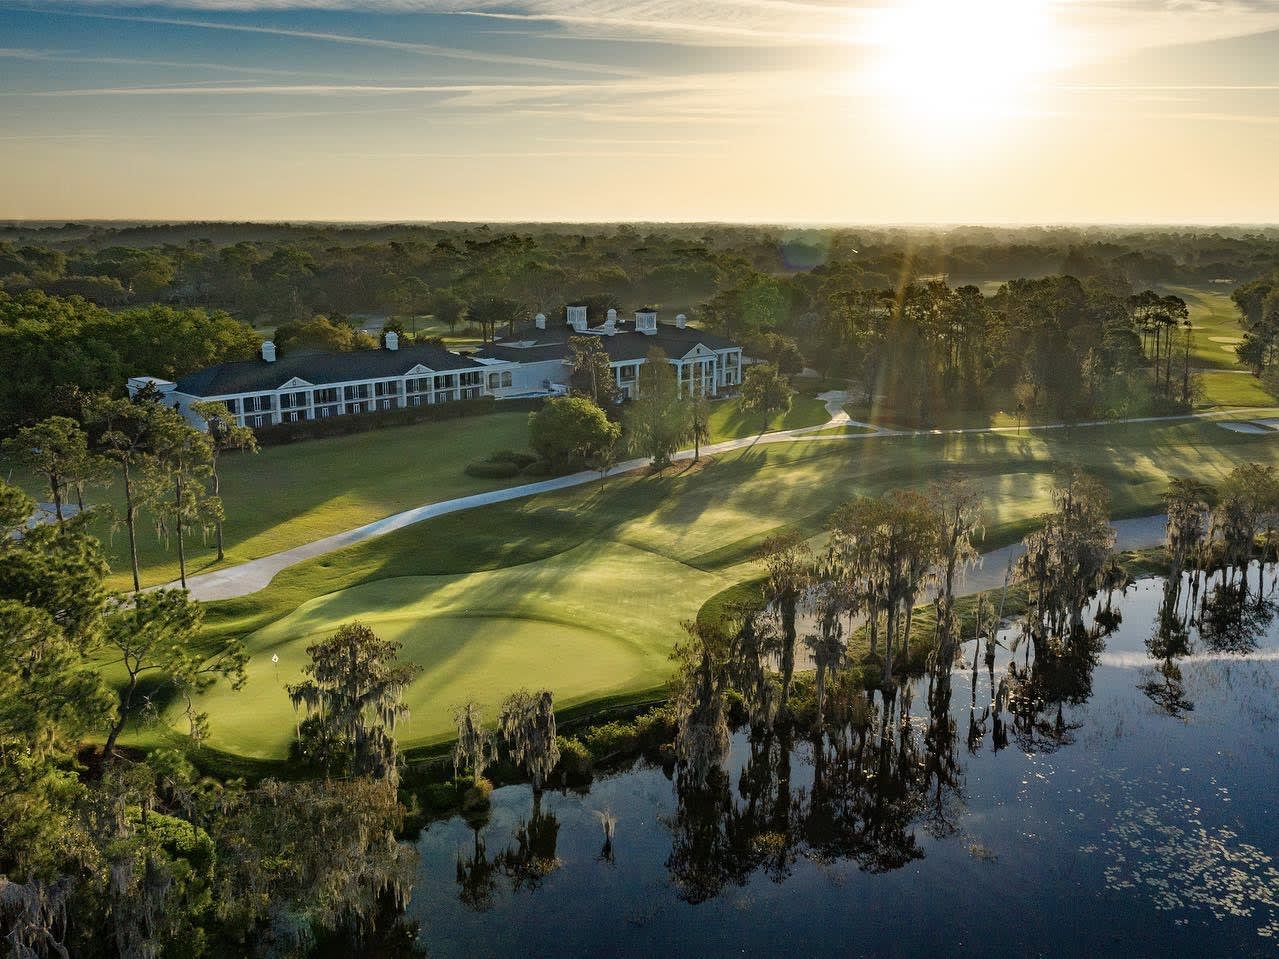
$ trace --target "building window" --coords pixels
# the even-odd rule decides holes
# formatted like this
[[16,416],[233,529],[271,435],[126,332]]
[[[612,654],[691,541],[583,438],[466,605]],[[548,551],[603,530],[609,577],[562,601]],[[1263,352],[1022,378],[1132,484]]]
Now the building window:
[[488,374],[488,388],[491,390],[500,388],[500,374],[495,372]]
[[511,371],[503,371],[501,374],[501,383],[503,388],[508,388],[513,386],[513,376]]

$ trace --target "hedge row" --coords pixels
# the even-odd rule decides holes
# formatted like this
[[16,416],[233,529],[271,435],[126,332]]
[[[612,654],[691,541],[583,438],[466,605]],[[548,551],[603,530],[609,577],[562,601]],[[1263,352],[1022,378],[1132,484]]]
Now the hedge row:
[[476,399],[339,416],[257,427],[254,431],[260,444],[265,446],[278,445],[318,438],[347,435],[392,427],[490,414],[496,412],[534,411],[541,408],[543,399],[522,399],[497,401],[491,395]]
[[494,453],[485,460],[469,463],[464,470],[467,475],[478,478],[505,479],[524,474],[532,476],[545,476],[554,475],[554,471],[550,463],[531,453],[507,450]]

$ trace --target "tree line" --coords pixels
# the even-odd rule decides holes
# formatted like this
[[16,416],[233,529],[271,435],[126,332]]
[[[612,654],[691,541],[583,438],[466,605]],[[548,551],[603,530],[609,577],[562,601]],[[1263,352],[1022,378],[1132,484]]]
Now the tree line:
[[10,435],[17,426],[27,425],[51,415],[77,416],[87,395],[105,392],[120,397],[130,376],[150,375],[171,379],[220,362],[255,357],[261,340],[250,328],[224,312],[153,305],[113,312],[78,297],[62,298],[35,291],[12,294],[0,291],[0,435]]

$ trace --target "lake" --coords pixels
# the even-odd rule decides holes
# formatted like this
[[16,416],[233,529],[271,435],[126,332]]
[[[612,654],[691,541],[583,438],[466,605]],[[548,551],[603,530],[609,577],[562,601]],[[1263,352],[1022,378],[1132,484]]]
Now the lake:
[[[1149,577],[1113,600],[1123,622],[1086,654],[1042,676],[1024,646],[1009,654],[1017,630],[1003,629],[993,664],[968,641],[949,696],[931,709],[929,678],[912,681],[886,708],[877,700],[875,729],[821,744],[736,732],[728,770],[700,785],[646,760],[597,779],[585,793],[547,791],[536,805],[526,785],[497,789],[488,821],[477,830],[460,818],[433,824],[419,836],[420,868],[408,911],[432,957],[525,956],[927,956],[931,955],[1272,956],[1279,954],[1279,761],[1279,633],[1270,604],[1214,608],[1207,628],[1158,630],[1165,581]],[[606,845],[603,818],[616,819],[614,839]]]

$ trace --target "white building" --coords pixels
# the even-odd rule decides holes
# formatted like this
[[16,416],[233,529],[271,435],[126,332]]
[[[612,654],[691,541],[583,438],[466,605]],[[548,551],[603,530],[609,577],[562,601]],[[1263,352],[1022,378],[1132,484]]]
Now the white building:
[[193,423],[203,424],[189,405],[197,401],[222,401],[242,425],[257,427],[281,423],[464,400],[506,393],[513,383],[513,364],[480,362],[433,345],[414,345],[399,349],[397,334],[390,332],[383,349],[346,352],[324,352],[301,350],[278,356],[273,342],[263,342],[260,359],[219,364],[171,381],[146,376],[132,377],[127,383],[130,396],[150,384]]
[[533,325],[468,356],[430,345],[399,346],[397,333],[388,332],[382,349],[345,352],[291,351],[279,356],[272,341],[262,344],[260,359],[222,363],[171,381],[140,375],[127,381],[130,396],[150,385],[197,426],[204,422],[191,408],[193,401],[223,402],[241,424],[253,427],[494,396],[497,400],[566,394],[572,373],[570,337],[597,336],[609,359],[619,391],[629,399],[639,394],[639,371],[652,347],[660,347],[676,370],[680,388],[714,397],[739,386],[742,378],[742,349],[724,338],[689,327],[681,314],[672,326],[658,323],[656,310],[637,310],[633,322],[619,321],[613,309],[599,326],[589,327],[586,307],[569,306],[565,324],[549,328],[545,316],[538,314]]
[[652,348],[659,347],[676,370],[681,388],[714,396],[735,390],[742,382],[743,360],[741,347],[725,338],[688,326],[683,314],[676,316],[674,324],[659,324],[656,310],[646,308],[636,311],[632,321],[619,320],[616,311],[610,309],[601,324],[590,327],[585,306],[569,306],[564,324],[550,326],[540,313],[532,326],[518,331],[477,352],[476,357],[483,362],[503,362],[516,365],[514,389],[530,392],[536,387],[557,383],[567,386],[571,375],[571,336],[597,336],[609,359],[619,391],[629,399],[638,395],[640,370]]

